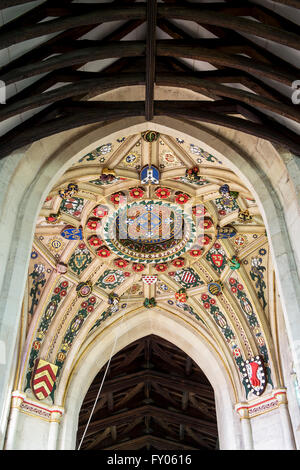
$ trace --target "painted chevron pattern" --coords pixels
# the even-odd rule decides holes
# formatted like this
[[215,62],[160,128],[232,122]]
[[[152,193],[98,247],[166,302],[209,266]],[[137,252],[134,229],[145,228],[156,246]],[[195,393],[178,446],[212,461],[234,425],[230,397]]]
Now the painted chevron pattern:
[[57,376],[58,366],[55,365],[41,359],[38,359],[36,365],[32,381],[32,389],[34,394],[37,399],[41,400],[45,398],[51,394]]

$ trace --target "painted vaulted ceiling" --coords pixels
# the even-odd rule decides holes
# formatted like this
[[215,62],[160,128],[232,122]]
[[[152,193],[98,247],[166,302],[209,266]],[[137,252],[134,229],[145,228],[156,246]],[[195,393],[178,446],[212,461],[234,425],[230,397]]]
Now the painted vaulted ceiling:
[[[271,332],[274,293],[276,287],[268,241],[263,220],[253,195],[236,174],[222,161],[202,149],[197,142],[149,131],[106,142],[71,166],[52,189],[43,204],[36,223],[23,308],[26,341],[19,370],[19,389],[30,390],[40,400],[47,395],[35,388],[32,381],[37,358],[55,365],[56,380],[46,400],[53,400],[63,376],[68,378],[76,361],[88,343],[119,318],[137,313],[146,309],[150,312],[159,309],[182,318],[199,332],[222,359],[240,399],[257,395],[278,383],[278,369],[274,352],[275,337]],[[246,361],[254,357],[261,359],[265,380],[261,389],[249,384]],[[122,220],[127,232],[122,234]]]

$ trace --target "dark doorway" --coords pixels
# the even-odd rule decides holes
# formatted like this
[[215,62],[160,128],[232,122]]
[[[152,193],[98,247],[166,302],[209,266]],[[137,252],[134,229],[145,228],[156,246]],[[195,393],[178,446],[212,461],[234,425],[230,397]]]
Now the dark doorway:
[[[81,446],[81,450],[209,450],[217,449],[218,437],[214,395],[213,389],[202,371],[190,357],[171,343],[155,335],[150,335],[130,344],[113,357],[98,401]],[[105,369],[105,365],[95,378],[86,395],[80,411],[77,444],[80,442],[90,415]]]

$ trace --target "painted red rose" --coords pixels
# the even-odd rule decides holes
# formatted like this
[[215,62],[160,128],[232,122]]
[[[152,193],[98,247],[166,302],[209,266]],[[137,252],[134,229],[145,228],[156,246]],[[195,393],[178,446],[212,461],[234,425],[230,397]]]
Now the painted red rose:
[[207,235],[203,235],[205,236],[200,237],[198,241],[200,245],[207,245],[211,242],[211,238]]
[[46,218],[47,222],[52,223],[56,222],[58,219],[56,215],[51,215],[47,217]]
[[101,218],[105,217],[108,213],[107,207],[99,205],[93,209],[93,214],[97,217]]
[[124,196],[125,195],[121,192],[117,192],[119,193],[115,193],[111,195],[110,199],[113,204],[118,205],[121,201]]
[[183,193],[178,193],[180,194],[177,194],[175,198],[175,202],[179,204],[184,204],[189,200],[189,196],[187,194]]
[[199,227],[205,230],[206,230],[212,227],[213,225],[213,220],[208,217],[204,217],[204,219],[200,219],[199,223]]
[[169,189],[167,188],[158,188],[155,192],[156,196],[161,199],[165,199],[169,197],[170,195],[171,194]]
[[193,249],[189,251],[189,254],[194,257],[197,257],[201,255],[203,251],[200,249]]
[[101,225],[100,221],[93,219],[89,219],[87,223],[87,228],[91,230],[97,230],[100,226]]
[[184,262],[184,258],[178,258],[172,261],[172,265],[176,267],[180,267],[184,266],[185,260]]
[[109,249],[107,247],[103,247],[97,250],[97,255],[101,257],[105,258],[109,257],[111,253]]
[[98,247],[96,246],[100,246],[104,243],[103,242],[98,236],[94,235],[91,237],[90,237],[88,241],[90,245],[94,246]]
[[114,260],[115,267],[116,266],[120,268],[123,268],[127,266],[128,266],[129,262],[128,261],[121,258],[118,258]]
[[143,264],[139,263],[133,263],[132,268],[135,272],[140,272],[144,270],[145,268],[145,266]]
[[157,264],[155,267],[156,270],[160,272],[162,272],[166,271],[166,270],[168,266],[167,264],[163,263],[161,264]]
[[143,197],[144,193],[144,190],[140,188],[133,188],[129,193],[130,196],[135,199],[139,199]]
[[207,214],[205,213],[207,212],[205,207],[201,204],[200,205],[194,206],[192,209],[192,211],[193,215],[200,216]]

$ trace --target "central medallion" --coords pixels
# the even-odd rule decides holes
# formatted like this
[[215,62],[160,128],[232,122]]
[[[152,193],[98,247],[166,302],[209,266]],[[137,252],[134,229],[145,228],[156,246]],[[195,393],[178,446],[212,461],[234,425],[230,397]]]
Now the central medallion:
[[145,200],[140,202],[134,202],[119,208],[107,217],[102,236],[109,248],[119,256],[129,259],[135,262],[151,263],[155,263],[168,261],[178,257],[191,247],[195,234],[195,229],[192,216],[189,216],[182,208],[170,203],[150,200]]

